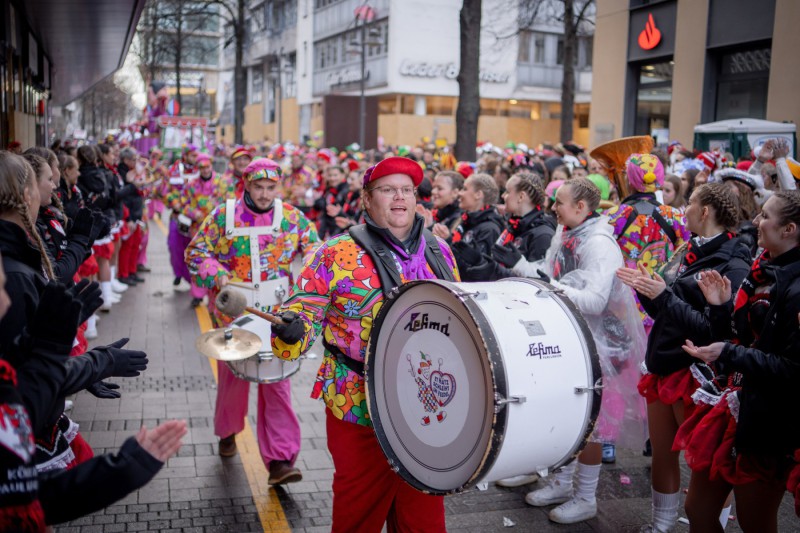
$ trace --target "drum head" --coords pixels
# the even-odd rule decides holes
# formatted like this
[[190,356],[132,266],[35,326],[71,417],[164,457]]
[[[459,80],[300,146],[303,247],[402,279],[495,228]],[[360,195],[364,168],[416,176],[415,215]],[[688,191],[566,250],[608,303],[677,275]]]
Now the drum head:
[[380,445],[395,470],[410,484],[420,490],[436,494],[447,494],[463,490],[476,480],[476,473],[484,471],[493,460],[490,453],[492,437],[498,431],[501,436],[506,413],[494,414],[494,392],[505,394],[505,378],[502,367],[496,376],[489,353],[498,347],[490,327],[479,327],[472,299],[459,297],[461,290],[444,281],[430,280],[406,283],[394,299],[385,301],[374,323],[366,354],[366,384],[370,412]]

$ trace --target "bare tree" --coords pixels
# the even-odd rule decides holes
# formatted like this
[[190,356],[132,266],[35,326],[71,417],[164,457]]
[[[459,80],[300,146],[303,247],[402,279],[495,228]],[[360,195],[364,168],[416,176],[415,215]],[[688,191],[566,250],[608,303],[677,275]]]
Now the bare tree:
[[82,96],[79,102],[83,109],[83,124],[96,139],[107,130],[116,128],[122,123],[127,123],[131,117],[135,116],[136,112],[129,94],[125,92],[116,84],[113,75],[103,80]]
[[480,42],[482,7],[482,0],[464,0],[460,13],[460,69],[457,79],[459,87],[459,97],[456,115],[456,135],[455,156],[460,160],[471,161],[475,158],[475,154],[480,106],[479,76],[480,72]]
[[563,74],[561,90],[561,110],[560,140],[564,143],[573,137],[576,68],[578,53],[579,39],[586,33],[586,29],[594,25],[591,15],[590,7],[594,6],[595,0],[519,0],[519,26],[517,31],[497,37],[501,39],[513,37],[523,31],[531,29],[537,22],[554,20],[563,24]]
[[562,0],[564,7],[563,19],[564,27],[563,72],[561,102],[560,141],[565,142],[572,139],[573,133],[575,89],[575,70],[578,49],[579,27],[585,16],[588,8],[595,0]]
[[[210,18],[219,18],[218,2],[189,0],[148,0],[137,29],[138,43],[134,52],[139,56],[143,79],[151,81],[156,80],[168,66],[174,75],[175,81],[176,96],[179,106],[183,104],[182,99],[183,73],[188,54],[200,54],[213,52],[200,41],[192,41],[194,33],[203,31]],[[218,44],[214,42],[213,51],[218,50]]]

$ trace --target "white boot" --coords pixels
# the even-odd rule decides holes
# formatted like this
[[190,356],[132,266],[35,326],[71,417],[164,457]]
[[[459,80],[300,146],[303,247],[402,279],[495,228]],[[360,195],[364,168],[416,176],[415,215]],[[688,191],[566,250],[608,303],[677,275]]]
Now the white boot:
[[549,518],[556,523],[571,524],[587,520],[596,516],[597,512],[597,505],[595,496],[600,474],[601,465],[587,465],[578,463],[574,496],[568,501],[550,511]]
[[555,508],[549,513],[549,517],[552,521],[563,524],[571,524],[581,522],[592,518],[597,515],[597,510],[596,499],[589,501],[583,499],[576,496]]
[[541,488],[528,493],[525,498],[526,503],[533,506],[539,507],[566,502],[572,497],[573,491],[573,484],[572,477],[575,470],[575,462],[562,468],[559,472],[552,474],[545,479],[545,486]]
[[115,266],[111,266],[110,269],[112,290],[117,293],[124,293],[128,289],[127,285],[122,283],[117,280],[117,269]]
[[114,302],[112,298],[114,294],[111,286],[111,282],[107,281],[101,281],[100,286],[102,295],[103,303],[99,309],[102,311],[106,312],[110,311],[112,306]]
[[98,336],[96,325],[97,320],[95,315],[93,315],[87,319],[87,328],[84,333],[86,340],[92,340],[97,338]]

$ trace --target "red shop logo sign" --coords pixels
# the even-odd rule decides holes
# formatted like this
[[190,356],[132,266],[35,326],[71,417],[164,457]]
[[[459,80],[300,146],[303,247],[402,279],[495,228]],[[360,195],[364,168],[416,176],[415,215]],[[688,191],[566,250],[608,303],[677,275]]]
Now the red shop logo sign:
[[656,26],[652,13],[648,15],[648,20],[643,31],[638,35],[638,45],[644,50],[651,50],[659,44],[661,40],[661,31]]

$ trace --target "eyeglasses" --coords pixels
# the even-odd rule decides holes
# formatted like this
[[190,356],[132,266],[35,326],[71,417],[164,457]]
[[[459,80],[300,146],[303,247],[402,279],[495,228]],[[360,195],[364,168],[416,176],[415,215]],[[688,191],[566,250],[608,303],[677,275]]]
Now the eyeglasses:
[[406,198],[416,196],[417,188],[409,186],[400,187],[382,186],[380,187],[373,187],[366,190],[370,191],[374,191],[386,198],[394,198],[398,194]]

